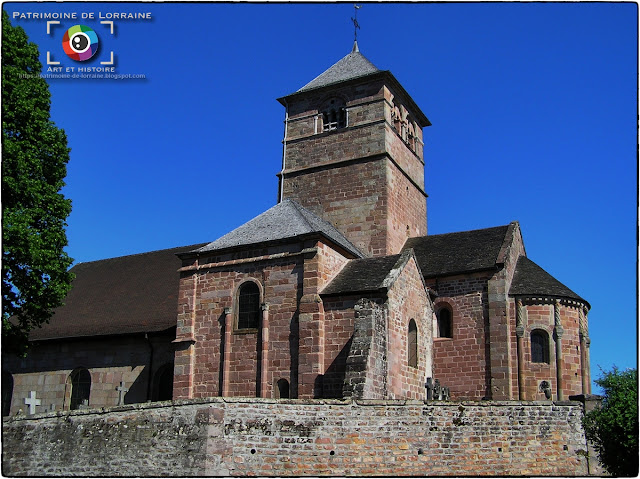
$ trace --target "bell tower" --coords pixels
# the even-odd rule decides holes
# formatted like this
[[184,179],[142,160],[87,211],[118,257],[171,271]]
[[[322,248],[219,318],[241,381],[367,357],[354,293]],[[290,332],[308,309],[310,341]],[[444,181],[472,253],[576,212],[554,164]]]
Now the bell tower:
[[320,75],[295,92],[277,99],[286,109],[282,170],[279,174],[279,201],[288,198],[295,200],[332,224],[364,253],[374,257],[399,253],[407,238],[426,235],[426,194],[424,189],[423,128],[430,125],[429,120],[391,73],[377,68],[360,53],[355,41],[352,51]]

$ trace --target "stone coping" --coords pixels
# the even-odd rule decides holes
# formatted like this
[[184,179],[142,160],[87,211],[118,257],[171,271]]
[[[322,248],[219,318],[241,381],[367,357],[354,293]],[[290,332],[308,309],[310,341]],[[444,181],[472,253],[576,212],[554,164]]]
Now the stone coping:
[[17,421],[36,420],[48,418],[96,415],[163,408],[173,408],[193,405],[240,404],[280,404],[317,406],[322,405],[368,407],[436,406],[446,408],[473,407],[512,407],[519,406],[523,407],[546,406],[582,406],[583,402],[579,400],[547,401],[491,400],[473,401],[469,400],[454,401],[383,399],[373,399],[283,399],[239,397],[209,397],[201,398],[173,400],[141,403],[99,408],[92,408],[69,411],[59,411],[38,413],[33,415],[22,414],[3,418],[3,424]]

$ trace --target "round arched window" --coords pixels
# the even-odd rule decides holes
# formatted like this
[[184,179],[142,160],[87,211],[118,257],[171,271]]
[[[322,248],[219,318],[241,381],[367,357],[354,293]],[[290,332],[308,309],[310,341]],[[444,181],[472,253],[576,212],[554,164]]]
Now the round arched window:
[[257,284],[251,281],[246,282],[240,287],[238,295],[238,308],[237,329],[257,329],[259,326],[260,310],[260,291]]
[[531,340],[531,361],[534,363],[549,363],[549,337],[546,331],[538,329],[531,332],[530,342]]

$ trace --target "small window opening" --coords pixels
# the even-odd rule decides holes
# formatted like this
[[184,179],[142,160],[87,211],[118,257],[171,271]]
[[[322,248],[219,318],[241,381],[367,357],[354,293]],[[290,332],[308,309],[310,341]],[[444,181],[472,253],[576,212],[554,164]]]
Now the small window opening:
[[447,308],[442,308],[437,312],[438,337],[443,338],[452,338],[452,328],[451,311]]
[[417,368],[418,366],[418,343],[417,326],[415,320],[411,319],[409,323],[408,330],[408,364],[410,367]]
[[330,102],[328,107],[322,112],[323,126],[323,132],[330,131],[346,127],[347,125],[347,117],[344,102],[334,99],[330,101]]
[[91,377],[89,372],[87,369],[81,368],[73,371],[70,376],[71,382],[71,392],[70,409],[73,410],[79,409],[84,406],[85,407],[89,406],[89,401],[91,385]]
[[290,397],[289,388],[289,382],[285,379],[281,379],[277,381],[277,398],[283,399],[287,399]]

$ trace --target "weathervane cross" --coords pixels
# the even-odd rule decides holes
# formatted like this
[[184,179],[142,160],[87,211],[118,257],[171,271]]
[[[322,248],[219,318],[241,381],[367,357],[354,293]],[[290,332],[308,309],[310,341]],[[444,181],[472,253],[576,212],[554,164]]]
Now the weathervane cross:
[[357,10],[361,8],[362,7],[354,3],[354,8],[355,12],[353,17],[351,19],[354,25],[354,42],[357,41],[357,30],[360,29],[359,22],[358,24],[357,17]]

